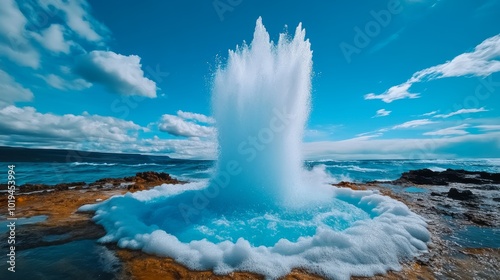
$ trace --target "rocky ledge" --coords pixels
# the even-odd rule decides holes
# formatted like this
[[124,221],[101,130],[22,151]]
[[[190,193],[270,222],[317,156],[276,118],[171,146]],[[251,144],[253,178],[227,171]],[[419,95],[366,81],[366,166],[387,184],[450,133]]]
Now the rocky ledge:
[[496,279],[500,272],[500,218],[498,214],[500,210],[500,173],[492,173],[449,169],[439,172],[427,169],[407,171],[397,180],[379,182],[375,181],[362,184],[342,183],[338,186],[359,189],[374,189],[403,202],[413,211],[426,219],[432,236],[432,241],[429,245],[429,253],[418,260],[434,276],[429,279]]
[[[460,243],[460,236],[455,233],[472,226],[486,230],[499,228],[500,224],[498,215],[499,207],[498,200],[497,175],[483,172],[467,172],[451,170],[437,172],[416,170],[405,173],[400,179],[392,182],[357,184],[359,183],[342,182],[336,186],[358,190],[374,190],[403,202],[413,211],[426,219],[432,239],[429,245],[429,253],[422,255],[418,259],[405,262],[401,271],[393,271],[369,279],[493,279],[500,274],[500,251],[497,246],[469,247]],[[104,200],[112,196],[148,188],[165,183],[173,184],[184,183],[171,177],[167,173],[143,172],[131,177],[121,178],[105,178],[89,184],[81,182],[51,186],[41,185],[29,185],[21,186],[17,195],[16,214],[20,217],[30,217],[45,214],[48,218],[43,222],[21,226],[16,231],[20,244],[15,243],[19,250],[62,244],[75,240],[90,239],[97,239],[105,234],[104,229],[92,222],[89,214],[76,212],[80,206]],[[122,279],[264,279],[261,275],[239,272],[221,276],[209,271],[192,271],[169,258],[155,256],[139,251],[120,249],[114,243],[106,246],[120,259],[122,267],[117,278]],[[282,279],[323,279],[298,268]],[[433,179],[447,177],[454,178],[449,182],[439,181],[440,185],[432,185]],[[416,184],[425,192],[406,192],[405,189]],[[479,184],[456,182],[462,178],[481,180]],[[7,195],[0,195],[0,203],[6,205]],[[45,236],[63,236],[56,240],[47,240]],[[6,215],[6,208],[0,208],[0,215]],[[422,185],[414,182],[426,182],[431,184]],[[366,279],[361,276],[352,279]]]
[[[103,178],[91,183],[81,182],[61,183],[53,185],[41,184],[25,184],[20,186],[16,189],[16,193],[20,194],[34,192],[47,192],[69,190],[96,189],[127,189],[131,191],[145,190],[150,187],[160,185],[164,183],[169,184],[183,184],[184,182],[171,177],[170,175],[164,172],[158,172],[149,171],[145,172],[140,172],[133,176],[121,178]],[[3,191],[7,190],[7,184],[0,184],[0,191]]]
[[452,183],[474,184],[478,185],[493,184],[500,184],[500,173],[492,173],[476,171],[472,171],[449,169],[441,172],[428,169],[422,169],[418,170],[413,170],[408,172],[404,172],[400,178],[390,183],[396,184],[406,184],[429,185],[448,185]]

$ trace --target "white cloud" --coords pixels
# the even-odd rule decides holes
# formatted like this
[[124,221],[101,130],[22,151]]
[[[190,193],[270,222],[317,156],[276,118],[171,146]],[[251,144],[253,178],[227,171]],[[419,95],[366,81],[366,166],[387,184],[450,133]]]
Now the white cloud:
[[422,114],[421,116],[431,116],[436,114],[440,111],[437,110],[436,111],[432,111],[427,113]]
[[[430,138],[384,139],[373,139],[355,138],[339,141],[329,141],[305,143],[303,148],[306,159],[393,159],[397,158],[408,159],[435,158],[442,158],[448,156],[454,156],[441,153],[440,149],[446,148],[465,143],[480,145],[487,143],[494,143],[500,147],[500,132],[493,132],[482,134],[471,134],[448,137]],[[498,154],[491,156],[497,156]]]
[[493,131],[500,130],[500,125],[479,125],[477,126],[476,127],[476,128],[487,131]]
[[454,135],[465,135],[469,133],[464,129],[470,125],[464,124],[462,125],[460,125],[446,128],[434,131],[424,133],[424,135],[437,135],[441,136]]
[[0,56],[4,56],[16,63],[22,66],[30,67],[35,69],[39,67],[40,61],[39,53],[33,48],[26,36],[26,29],[27,19],[19,9],[17,3],[13,0],[0,1]]
[[69,114],[63,115],[58,115],[50,113],[41,113],[32,107],[24,107],[8,106],[0,109],[0,145],[46,148],[57,148],[107,152],[119,152],[165,154],[179,158],[213,159],[216,157],[217,145],[215,139],[199,139],[195,138],[183,139],[161,139],[157,137],[146,139],[138,139],[138,132],[148,130],[132,122],[112,117],[86,114],[78,115]]
[[40,56],[38,52],[29,45],[23,42],[16,42],[17,46],[11,46],[8,44],[4,44],[0,43],[0,55],[3,55],[19,65],[29,67],[37,70],[40,66]]
[[178,112],[177,110],[177,115],[182,118],[188,120],[194,120],[202,123],[213,124],[215,123],[215,119],[202,114],[189,112],[185,112],[180,110]]
[[67,25],[76,33],[81,37],[91,42],[97,42],[103,40],[103,34],[108,32],[107,28],[101,23],[96,20],[90,13],[90,5],[84,0],[75,0],[71,1],[57,0],[39,0],[40,5],[47,9],[50,5],[63,12]]
[[408,121],[406,122],[392,127],[392,129],[401,129],[412,128],[426,125],[435,123],[435,122],[428,119],[420,119],[416,120]]
[[409,80],[401,84],[392,87],[382,94],[377,95],[373,93],[365,94],[364,99],[380,99],[385,102],[389,103],[395,100],[407,98],[418,98],[419,94],[409,92],[410,87],[415,83],[443,78],[469,76],[480,76],[484,77],[496,72],[500,72],[500,34],[485,40],[474,48],[473,52],[464,53],[457,56],[450,61],[421,70],[413,74]]
[[111,51],[93,51],[79,58],[75,72],[91,83],[98,83],[102,84],[112,91],[118,93],[126,95],[137,95],[152,98],[156,98],[156,83],[144,76],[141,63],[141,58],[136,55],[131,55],[127,56],[115,53]]
[[[94,48],[105,46],[105,41],[109,30],[92,16],[90,6],[86,0],[34,0],[21,2],[12,0],[0,1],[0,57],[6,57],[20,66],[30,67],[34,69],[45,68],[37,73],[28,73],[24,76],[34,75],[42,78],[52,87],[63,90],[79,90],[90,87],[94,83],[101,83],[112,91],[126,95],[138,95],[152,98],[156,97],[156,83],[144,77],[144,73],[141,68],[140,57],[135,55],[125,56],[109,51],[93,51],[89,53],[82,46]],[[84,53],[76,70],[80,70],[81,78],[75,79],[73,72],[57,71],[57,65],[73,65],[77,53]],[[82,41],[88,41],[81,45]]]
[[14,0],[4,0],[0,2],[0,34],[5,35],[20,37],[22,37],[24,32],[25,27],[27,20],[21,12],[17,4]]
[[159,154],[157,153],[167,154],[172,157],[176,158],[195,159],[216,159],[217,155],[217,143],[213,140],[191,138],[187,139],[161,139],[155,136],[154,138],[141,140],[135,150],[137,152]]
[[387,103],[391,103],[393,101],[401,99],[410,98],[410,99],[419,98],[419,94],[413,93],[411,93],[408,91],[411,85],[410,83],[405,83],[398,85],[390,88],[385,92],[381,94],[377,95],[373,93],[366,94],[364,97],[365,100],[376,99],[380,99],[385,102]]
[[64,141],[80,141],[84,140],[101,142],[106,141],[117,141],[119,142],[133,139],[133,135],[143,128],[132,122],[110,117],[105,117],[97,115],[79,115],[67,114],[62,116],[49,113],[38,113],[34,107],[21,107],[9,106],[4,108],[0,109],[0,130],[5,133],[15,136],[26,137],[25,141],[32,137],[33,143],[43,138]]
[[476,113],[480,112],[484,112],[489,111],[483,107],[479,108],[463,109],[461,109],[456,111],[448,114],[439,114],[434,116],[434,118],[448,118],[452,116],[463,114]]
[[378,117],[382,117],[387,116],[393,111],[388,111],[384,109],[380,109],[376,111],[376,115],[371,118],[373,118]]
[[[211,137],[215,135],[215,128],[210,126],[203,126],[196,123],[190,121],[180,116],[185,114],[173,115],[166,114],[162,116],[158,126],[160,131],[166,132],[172,135],[178,136],[191,137]],[[183,113],[185,112],[179,111]]]
[[452,59],[451,61],[416,72],[410,80],[410,82],[419,82],[423,80],[432,80],[441,78],[466,76],[467,75],[480,76],[484,77],[496,72],[500,71],[500,60],[498,60],[500,56],[500,34],[485,40],[475,47],[474,51],[461,54]]
[[0,69],[0,107],[2,107],[13,104],[20,101],[31,101],[33,98],[33,94],[31,90],[23,87],[23,86],[15,81],[13,77],[12,77],[7,73]]
[[68,90],[80,90],[91,87],[93,85],[83,79],[79,78],[71,80],[67,79],[63,79],[63,78],[54,74],[50,74],[46,76],[38,75],[38,76],[44,80],[51,86],[58,89],[67,91]]
[[33,33],[32,36],[43,46],[47,49],[53,52],[57,53],[61,52],[67,54],[70,52],[70,48],[72,43],[71,41],[66,41],[64,37],[64,26],[57,24],[53,24],[41,32],[41,34]]

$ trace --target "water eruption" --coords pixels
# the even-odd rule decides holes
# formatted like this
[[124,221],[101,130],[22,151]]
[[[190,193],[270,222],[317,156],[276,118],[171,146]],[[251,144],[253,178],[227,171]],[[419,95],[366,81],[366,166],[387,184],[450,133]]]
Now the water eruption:
[[219,274],[241,271],[255,272],[273,280],[299,267],[328,278],[347,279],[352,275],[367,276],[401,268],[400,261],[417,255],[427,250],[426,242],[430,240],[425,221],[402,203],[373,191],[357,191],[330,186],[333,180],[321,166],[310,170],[305,169],[300,151],[303,131],[310,109],[312,54],[310,42],[305,38],[305,31],[299,23],[293,37],[281,33],[276,44],[271,41],[260,17],[257,21],[252,42],[230,51],[227,63],[216,71],[213,86],[212,106],[218,133],[219,155],[215,174],[211,180],[194,182],[183,185],[162,185],[151,190],[117,196],[99,204],[82,206],[81,211],[95,211],[94,221],[104,226],[107,233],[100,242],[117,242],[120,247],[140,250],[157,255],[170,257],[192,269],[199,270],[211,270]]
[[[229,57],[226,66],[217,70],[214,83],[212,104],[217,125],[219,148],[218,171],[212,183],[218,185],[213,188],[225,188],[215,199],[221,200],[226,208],[229,200],[239,205],[257,207],[265,205],[305,203],[308,197],[317,192],[310,192],[302,180],[303,164],[300,152],[303,131],[309,113],[311,88],[312,54],[309,41],[305,39],[305,32],[300,23],[296,29],[293,39],[286,34],[280,34],[277,45],[272,43],[260,17],[256,24],[253,40],[249,46],[245,44],[234,51],[229,51]],[[216,205],[222,202],[214,201]]]

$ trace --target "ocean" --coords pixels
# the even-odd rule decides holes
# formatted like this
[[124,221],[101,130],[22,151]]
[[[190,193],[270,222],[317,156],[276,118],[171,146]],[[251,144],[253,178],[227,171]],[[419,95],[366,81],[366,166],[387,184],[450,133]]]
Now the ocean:
[[[17,185],[29,184],[47,184],[52,185],[60,183],[81,182],[91,183],[102,178],[120,178],[134,175],[138,172],[150,171],[165,172],[180,180],[196,181],[210,178],[215,171],[215,161],[209,160],[194,160],[174,159],[164,156],[152,156],[124,154],[113,154],[93,153],[73,151],[11,148],[7,151],[0,149],[0,161],[7,171],[7,165],[15,165]],[[400,177],[402,173],[411,170],[427,168],[436,171],[443,171],[449,168],[500,173],[500,159],[450,159],[386,160],[336,160],[304,161],[305,169],[311,169],[322,164],[334,181],[347,181],[358,182],[395,180]],[[66,156],[75,154],[79,156]]]

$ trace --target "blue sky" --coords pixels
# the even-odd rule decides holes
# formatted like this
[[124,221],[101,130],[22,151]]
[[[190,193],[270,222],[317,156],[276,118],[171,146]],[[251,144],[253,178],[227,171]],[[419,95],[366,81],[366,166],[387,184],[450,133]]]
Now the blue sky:
[[500,157],[500,0],[461,1],[439,0],[341,1],[259,1],[237,0],[195,1],[129,1],[41,0],[21,1],[7,0],[0,3],[0,145],[161,154],[184,158],[214,158],[216,153],[214,121],[211,117],[210,92],[214,69],[227,58],[227,52],[238,44],[251,41],[256,20],[260,15],[271,37],[276,41],[280,32],[293,29],[302,21],[313,50],[312,110],[304,138],[304,156],[309,159],[440,158]]

